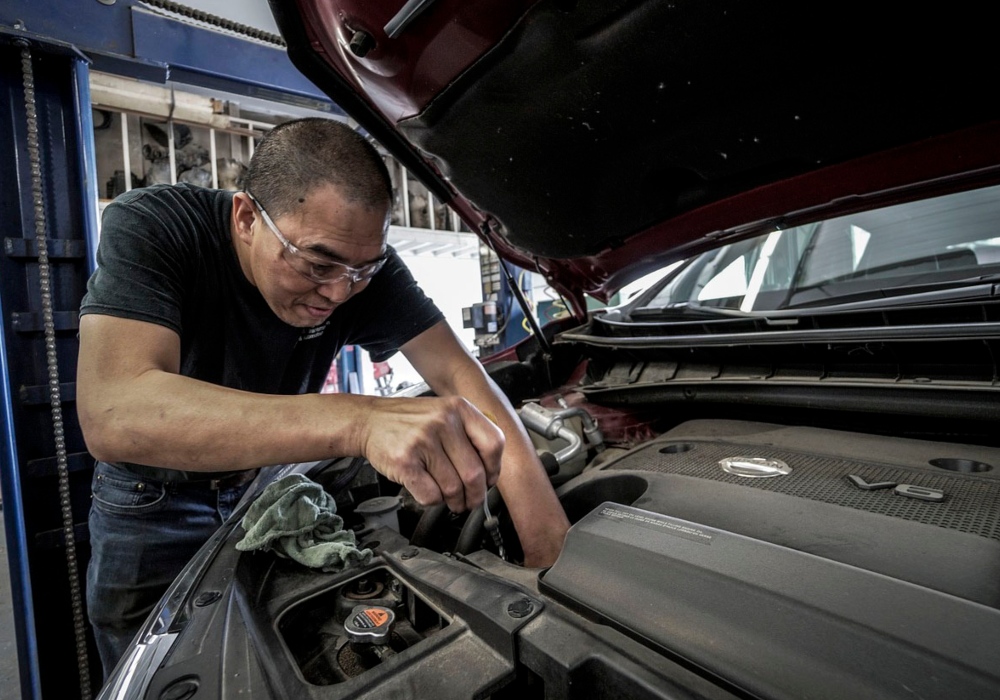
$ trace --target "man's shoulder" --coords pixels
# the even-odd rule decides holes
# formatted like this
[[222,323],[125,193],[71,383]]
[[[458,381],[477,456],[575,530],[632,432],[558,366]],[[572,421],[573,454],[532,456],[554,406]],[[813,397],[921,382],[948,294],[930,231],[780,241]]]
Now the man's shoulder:
[[116,197],[108,206],[113,207],[148,206],[175,206],[179,204],[186,204],[200,206],[215,206],[231,202],[233,193],[226,190],[219,190],[201,187],[185,183],[172,184],[159,184],[133,189]]
[[176,185],[156,185],[136,189],[118,196],[105,209],[102,216],[102,238],[106,231],[110,236],[132,240],[138,237],[161,240],[172,239],[186,246],[228,237],[233,192],[204,188],[182,183]]

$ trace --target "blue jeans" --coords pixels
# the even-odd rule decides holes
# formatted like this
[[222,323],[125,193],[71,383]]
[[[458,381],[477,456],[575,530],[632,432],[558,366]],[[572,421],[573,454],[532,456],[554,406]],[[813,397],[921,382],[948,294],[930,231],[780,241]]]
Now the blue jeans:
[[87,607],[106,679],[125,652],[150,612],[189,560],[230,516],[250,483],[214,490],[207,483],[164,482],[138,476],[123,468],[98,461],[94,471],[89,525],[91,553],[87,574]]

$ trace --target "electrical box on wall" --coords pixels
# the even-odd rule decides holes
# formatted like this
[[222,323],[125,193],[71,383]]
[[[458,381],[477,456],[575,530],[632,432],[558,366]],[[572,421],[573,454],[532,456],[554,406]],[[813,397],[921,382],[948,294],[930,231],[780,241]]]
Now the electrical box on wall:
[[463,327],[473,329],[475,333],[474,343],[479,347],[495,345],[498,328],[497,305],[495,301],[485,301],[462,309],[463,321]]

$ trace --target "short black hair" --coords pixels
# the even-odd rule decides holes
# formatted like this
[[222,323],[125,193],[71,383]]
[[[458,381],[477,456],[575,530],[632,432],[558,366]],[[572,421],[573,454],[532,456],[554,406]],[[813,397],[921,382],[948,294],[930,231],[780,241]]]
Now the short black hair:
[[274,218],[294,211],[305,194],[324,184],[334,185],[347,200],[373,208],[383,206],[389,209],[393,198],[391,180],[384,161],[375,146],[364,136],[342,122],[318,117],[308,117],[278,124],[264,137],[256,148],[244,180],[244,186]]

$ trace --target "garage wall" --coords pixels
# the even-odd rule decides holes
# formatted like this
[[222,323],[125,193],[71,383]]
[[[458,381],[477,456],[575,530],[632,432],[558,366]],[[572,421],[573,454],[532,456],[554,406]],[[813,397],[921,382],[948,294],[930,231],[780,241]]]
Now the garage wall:
[[[458,258],[427,256],[404,256],[404,261],[425,293],[437,304],[444,314],[449,324],[459,337],[465,347],[475,354],[474,330],[462,328],[462,309],[482,300],[482,292],[478,258]],[[406,381],[417,383],[421,381],[420,376],[400,353],[389,359],[389,364],[393,370],[392,387]],[[373,366],[366,352],[362,354],[363,386],[366,394],[376,394]]]

